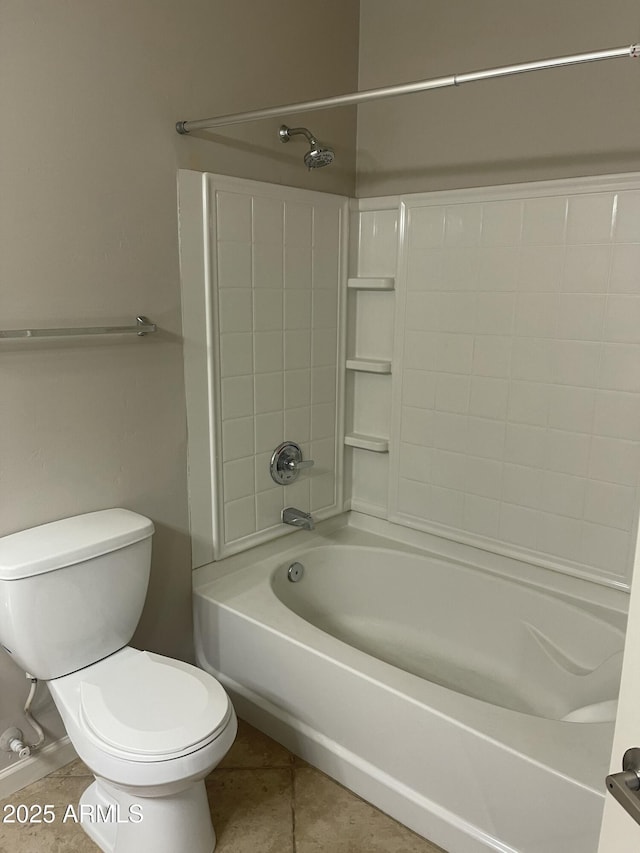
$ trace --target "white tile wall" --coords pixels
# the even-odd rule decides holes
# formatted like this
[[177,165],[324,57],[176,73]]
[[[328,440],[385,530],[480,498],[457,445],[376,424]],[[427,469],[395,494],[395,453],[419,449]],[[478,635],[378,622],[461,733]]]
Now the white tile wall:
[[363,277],[370,276],[395,276],[396,270],[396,259],[398,232],[398,217],[396,209],[363,211],[359,218],[358,275]]
[[640,480],[640,189],[627,182],[618,190],[576,181],[546,194],[537,187],[518,196],[514,190],[463,193],[403,197],[407,208],[405,263],[401,266],[399,287],[405,289],[401,372],[394,364],[394,381],[401,384],[392,450],[397,451],[395,503],[391,510],[393,519],[472,541],[485,541],[502,550],[515,548],[531,558],[586,571],[607,581],[625,581],[628,575]]
[[[280,527],[280,513],[285,504],[325,515],[336,508],[336,438],[339,287],[342,229],[346,201],[338,197],[239,182],[237,188],[216,189],[214,227],[216,319],[219,344],[221,446],[223,478],[219,487],[224,531],[221,552],[242,540],[248,548],[257,537]],[[278,487],[270,478],[268,468],[272,450],[285,439],[301,444],[305,458],[314,458],[317,465],[289,487]]]

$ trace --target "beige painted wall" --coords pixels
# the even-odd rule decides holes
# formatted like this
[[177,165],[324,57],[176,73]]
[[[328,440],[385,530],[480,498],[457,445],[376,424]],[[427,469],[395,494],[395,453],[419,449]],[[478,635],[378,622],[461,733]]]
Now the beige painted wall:
[[[340,166],[308,173],[302,163],[303,143],[280,144],[275,120],[198,138],[180,137],[173,130],[175,121],[328,95],[357,88],[358,0],[323,0],[324,14],[311,20],[297,0],[279,0],[266,6],[261,0],[2,0],[0,7],[0,108],[4,124],[0,158],[0,311],[2,328],[123,323],[143,311],[162,328],[155,338],[0,345],[0,535],[79,512],[121,505],[150,516],[157,525],[148,604],[134,641],[158,652],[188,659],[192,655],[189,550],[186,481],[186,434],[180,325],[176,198],[176,168],[186,167],[348,194],[354,189],[355,110],[323,112],[308,118],[315,133],[335,146]],[[27,690],[24,677],[3,652],[0,656],[0,728],[17,723]]]
[[[640,170],[640,60],[619,59],[563,69],[549,70],[382,101],[358,107],[358,196],[367,196]],[[481,0],[361,0],[359,89],[365,89],[545,58],[627,45],[640,40],[640,22],[637,0]]]

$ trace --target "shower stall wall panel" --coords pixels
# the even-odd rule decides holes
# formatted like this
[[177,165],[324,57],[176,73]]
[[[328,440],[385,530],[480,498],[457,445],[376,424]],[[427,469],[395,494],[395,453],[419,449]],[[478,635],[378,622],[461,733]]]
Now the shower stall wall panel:
[[[346,448],[346,485],[349,508],[382,518],[387,518],[387,499],[389,475],[389,459],[388,448],[391,426],[390,422],[394,340],[395,282],[397,259],[399,213],[397,196],[374,200],[372,205],[362,199],[354,202],[352,229],[355,244],[351,256],[348,298],[347,359],[373,361],[374,370],[367,368],[347,372],[346,391],[346,432],[356,436],[355,444]],[[373,442],[366,443],[366,436],[372,436]],[[383,368],[380,362],[389,362]]]
[[627,588],[637,524],[640,459],[640,174],[403,196],[400,200],[400,216],[389,491],[389,520],[615,587]]
[[[343,384],[342,301],[345,289],[348,200],[340,196],[215,175],[180,171],[179,190],[182,292],[189,447],[189,483],[194,566],[199,566],[291,531],[280,519],[282,508],[292,505],[321,519],[342,511]],[[272,451],[286,439],[300,444],[304,459],[314,459],[314,468],[303,470],[296,482],[282,487],[271,479],[269,468]]]

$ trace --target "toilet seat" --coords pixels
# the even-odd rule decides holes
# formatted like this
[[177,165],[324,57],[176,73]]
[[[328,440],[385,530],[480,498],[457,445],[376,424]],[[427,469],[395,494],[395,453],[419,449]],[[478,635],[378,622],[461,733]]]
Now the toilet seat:
[[146,652],[128,649],[129,654],[118,660],[118,665],[109,665],[108,660],[89,669],[80,683],[79,717],[82,725],[97,739],[104,750],[118,756],[139,761],[163,761],[198,749],[214,739],[226,727],[232,713],[231,704],[222,686],[207,673],[183,662]]

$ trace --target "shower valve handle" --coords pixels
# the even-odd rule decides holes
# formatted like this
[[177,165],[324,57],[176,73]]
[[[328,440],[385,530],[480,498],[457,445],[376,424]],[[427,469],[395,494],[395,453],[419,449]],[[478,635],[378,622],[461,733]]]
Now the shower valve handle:
[[284,463],[291,471],[311,468],[315,464],[313,460],[303,460],[289,459]]
[[302,455],[302,451],[299,445],[291,441],[285,441],[276,448],[273,453],[270,462],[270,473],[273,480],[280,485],[288,485],[296,480],[301,470],[311,468],[314,464],[314,460],[303,460]]

